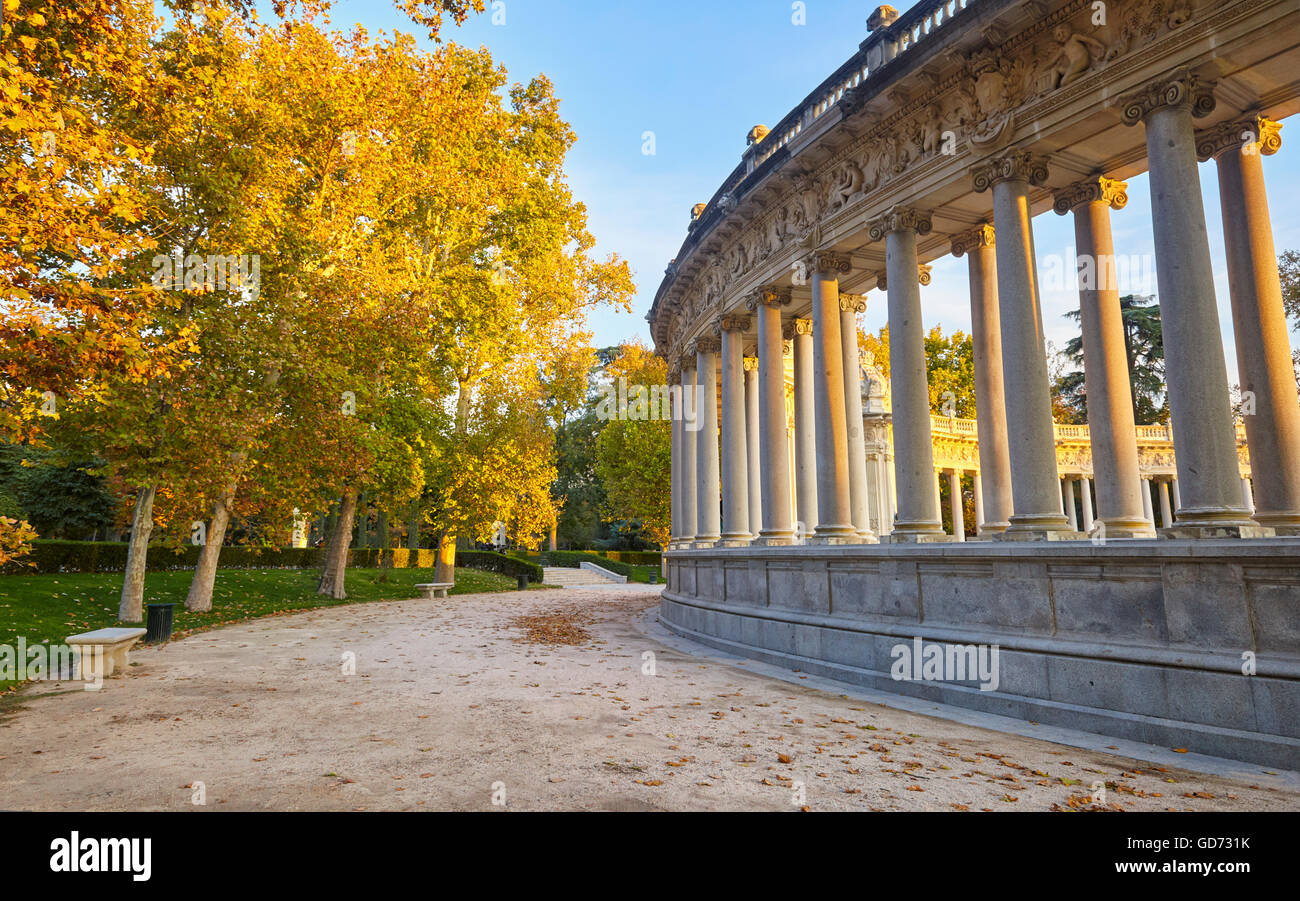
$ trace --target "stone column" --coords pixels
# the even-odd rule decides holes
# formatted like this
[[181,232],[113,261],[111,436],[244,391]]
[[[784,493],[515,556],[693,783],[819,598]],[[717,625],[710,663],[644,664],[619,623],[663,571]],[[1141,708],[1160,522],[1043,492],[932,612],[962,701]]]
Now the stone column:
[[1167,480],[1162,479],[1158,483],[1158,488],[1161,518],[1161,524],[1163,528],[1171,528],[1174,524]]
[[1252,511],[1255,509],[1252,486],[1250,478],[1241,478],[1241,484],[1242,496],[1244,505],[1247,509]]
[[[680,540],[682,512],[681,485],[682,466],[681,453],[682,438],[681,395],[674,397],[670,391],[670,400],[672,404],[670,430],[671,464],[670,488],[671,516],[670,538],[669,547],[676,547]],[[674,362],[669,371],[669,384],[676,382],[680,385],[680,365]]]
[[1234,425],[1228,396],[1226,367],[1213,284],[1214,280],[1198,174],[1192,118],[1210,112],[1215,104],[1210,88],[1185,68],[1119,100],[1125,124],[1145,123],[1154,237],[1166,363],[1166,381],[1173,425],[1176,466],[1187,493],[1183,520],[1174,535],[1178,537],[1250,537],[1269,533],[1253,522],[1241,503]]
[[1098,514],[1104,523],[1106,537],[1155,537],[1154,528],[1141,517],[1142,504],[1137,492],[1140,481],[1131,389],[1110,222],[1110,209],[1122,209],[1127,202],[1126,183],[1095,175],[1071,185],[1055,194],[1054,209],[1061,216],[1073,211],[1078,263],[1080,310],[1091,450],[1097,487]]
[[946,541],[937,504],[928,389],[918,275],[917,234],[927,234],[931,228],[930,214],[898,206],[869,225],[872,241],[885,240],[887,269],[877,286],[887,290],[890,337],[890,369],[896,499],[896,519],[890,539],[895,542]]
[[761,445],[762,527],[758,537],[752,542],[757,545],[774,546],[793,544],[794,535],[791,502],[791,483],[787,439],[784,362],[781,316],[781,308],[790,304],[789,290],[763,290],[746,302],[750,311],[756,314],[758,335],[759,428]]
[[743,361],[745,381],[747,459],[747,478],[748,486],[750,531],[753,536],[757,536],[762,528],[761,509],[762,483],[760,457],[760,402],[758,357],[745,357]]
[[1062,507],[1071,530],[1078,531],[1078,523],[1074,498],[1073,481],[1067,477],[1061,480],[1062,498]]
[[1143,505],[1143,510],[1145,518],[1154,525],[1154,514],[1152,506],[1150,484],[1150,479],[1144,477],[1140,480],[1141,486],[1141,497]]
[[1045,160],[1026,151],[1015,151],[976,167],[973,177],[976,191],[992,190],[996,234],[997,277],[1002,335],[1002,352],[1012,486],[1013,509],[1008,528],[998,537],[1009,540],[1078,538],[1061,512],[1052,411],[1028,197],[1030,184],[1042,184],[1048,175]]
[[694,542],[696,547],[712,547],[720,538],[720,495],[718,439],[717,356],[720,342],[714,336],[702,336],[693,342],[696,355],[697,395],[700,408],[698,412],[699,431],[696,436],[698,497],[697,502],[697,525]]
[[951,469],[946,471],[949,483],[951,516],[953,525],[953,536],[955,541],[965,542],[964,519],[964,507],[961,486],[961,474],[959,470]]
[[850,497],[852,519],[859,541],[871,544],[878,540],[870,524],[869,485],[867,471],[858,339],[857,316],[866,310],[865,298],[841,294],[839,300],[847,437]]
[[1171,479],[1170,486],[1173,508],[1175,515],[1177,515],[1182,506],[1178,483],[1177,479]]
[[813,323],[811,319],[798,318],[786,323],[784,335],[793,345],[794,428],[796,503],[796,520],[801,524],[805,537],[812,534],[818,522],[817,470],[815,412]]
[[980,534],[1005,532],[1012,510],[1012,489],[1004,388],[1000,318],[997,288],[995,233],[992,225],[981,225],[970,231],[953,237],[951,247],[954,256],[967,255],[970,289],[976,414],[980,471],[982,488],[976,490],[976,504],[984,512],[977,517]]
[[985,527],[985,517],[982,496],[981,475],[980,471],[973,472],[973,494],[976,522],[976,534],[978,539],[984,537]]
[[1094,514],[1092,500],[1092,491],[1089,479],[1085,477],[1080,480],[1080,494],[1082,506],[1083,528],[1084,532],[1091,532],[1094,525]]
[[680,451],[681,475],[679,482],[682,516],[679,534],[679,544],[688,548],[695,538],[698,520],[697,469],[697,439],[700,427],[696,388],[696,379],[693,353],[689,352],[682,362],[681,375],[681,399],[682,417],[680,433],[682,438]]
[[745,376],[743,365],[743,348],[744,332],[751,322],[747,316],[730,315],[719,318],[718,327],[722,340],[721,421],[722,457],[721,461],[722,533],[718,545],[724,547],[747,546],[754,536],[750,533],[748,455],[746,432]]
[[816,544],[844,544],[858,541],[852,515],[848,456],[848,432],[845,391],[844,352],[841,334],[838,276],[851,270],[848,255],[822,251],[811,255],[805,263],[811,277],[812,297],[814,425],[818,511],[817,524],[810,542]]
[[1282,534],[1300,534],[1300,401],[1293,373],[1288,327],[1284,309],[1261,160],[1280,149],[1280,124],[1260,116],[1223,124],[1197,135],[1197,151],[1202,160],[1214,156],[1218,172],[1228,278],[1241,390],[1250,393],[1254,412],[1244,416],[1251,466],[1259,481],[1255,493],[1255,521]]

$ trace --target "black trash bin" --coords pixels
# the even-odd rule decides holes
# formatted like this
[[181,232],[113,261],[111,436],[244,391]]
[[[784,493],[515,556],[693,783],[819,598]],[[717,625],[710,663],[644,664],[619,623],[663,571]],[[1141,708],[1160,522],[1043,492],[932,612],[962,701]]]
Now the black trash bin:
[[651,572],[648,575],[648,583],[652,585],[658,584],[659,577],[659,573],[657,569],[649,571]]
[[517,575],[517,582],[518,590],[527,590],[528,586],[528,577],[524,574]]
[[150,644],[164,642],[169,640],[172,632],[174,604],[168,603],[166,604],[148,604],[147,609],[146,634],[144,638],[144,644]]

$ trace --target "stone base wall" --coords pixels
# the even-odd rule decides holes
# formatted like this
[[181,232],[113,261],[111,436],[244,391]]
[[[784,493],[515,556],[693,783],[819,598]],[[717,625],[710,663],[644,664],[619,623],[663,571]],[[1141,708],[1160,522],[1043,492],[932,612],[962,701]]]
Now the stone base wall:
[[[666,554],[667,583],[660,618],[674,632],[719,649],[860,685],[1023,719],[1300,771],[1300,538],[1260,540],[1112,540],[1107,542],[997,543],[673,550]],[[891,674],[902,644],[914,650],[917,637],[926,645],[998,645],[997,689],[981,690],[978,678],[952,681],[896,680]]]

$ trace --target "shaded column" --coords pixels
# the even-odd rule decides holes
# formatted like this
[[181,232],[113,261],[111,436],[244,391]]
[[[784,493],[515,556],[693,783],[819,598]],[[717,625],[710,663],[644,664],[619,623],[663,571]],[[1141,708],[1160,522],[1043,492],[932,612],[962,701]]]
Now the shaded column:
[[787,440],[784,363],[781,310],[791,302],[788,290],[763,290],[747,302],[748,309],[756,315],[758,336],[757,354],[758,358],[759,419],[762,499],[761,505],[762,527],[753,544],[771,546],[793,544],[794,534],[791,501],[791,482]]
[[811,319],[798,318],[786,323],[784,335],[793,345],[794,433],[796,503],[796,520],[800,524],[804,536],[811,536],[818,522],[818,495],[815,418],[813,324]]
[[744,332],[751,322],[747,316],[728,315],[720,318],[718,324],[722,345],[721,374],[721,447],[722,532],[718,545],[726,547],[747,546],[751,541],[749,505],[748,450],[746,427],[745,377],[743,359]]
[[1241,484],[1243,503],[1246,508],[1253,511],[1255,508],[1251,480],[1250,478],[1241,478]]
[[1061,480],[1062,498],[1062,507],[1071,530],[1078,531],[1078,525],[1074,494],[1073,481],[1068,477]]
[[1195,137],[1201,160],[1214,156],[1218,173],[1228,279],[1241,391],[1251,397],[1244,420],[1252,470],[1256,474],[1254,521],[1284,534],[1300,534],[1300,409],[1263,175],[1262,158],[1280,149],[1280,124],[1259,116],[1222,124]]
[[1144,516],[1154,526],[1154,514],[1152,506],[1150,482],[1150,479],[1143,477],[1141,480],[1141,491]]
[[1110,209],[1122,209],[1127,202],[1126,183],[1094,175],[1056,193],[1053,208],[1061,216],[1073,211],[1077,252],[1080,311],[1091,452],[1096,481],[1098,514],[1104,523],[1107,537],[1154,537],[1154,528],[1142,518],[1133,404],[1110,220]]
[[916,235],[929,233],[931,226],[929,214],[898,206],[871,224],[870,235],[874,241],[885,240],[887,272],[876,283],[887,291],[890,338],[890,369],[896,502],[895,520],[891,542],[946,541],[939,513],[931,436],[931,423],[918,273]]
[[992,189],[996,240],[997,273],[1007,422],[1011,468],[1013,508],[1008,527],[999,537],[1006,540],[1078,538],[1060,509],[1054,428],[1028,195],[1030,184],[1041,185],[1048,177],[1045,159],[1025,151],[1015,151],[976,167],[973,177],[976,191]]
[[697,526],[697,463],[696,440],[699,431],[694,354],[689,350],[681,365],[681,398],[682,418],[680,432],[682,441],[680,451],[681,475],[679,486],[682,516],[679,533],[681,545],[688,546],[695,538]]
[[1085,477],[1080,480],[1080,495],[1083,521],[1082,525],[1084,532],[1091,532],[1093,528],[1095,520],[1092,499],[1092,491],[1089,479]]
[[1158,481],[1158,488],[1161,519],[1161,524],[1163,528],[1171,528],[1174,524],[1167,480],[1162,479]]
[[696,368],[699,430],[696,436],[698,497],[697,502],[697,526],[694,540],[697,547],[711,546],[720,539],[720,493],[718,436],[717,357],[720,343],[716,337],[702,336],[693,341],[696,358]]
[[[852,516],[848,454],[848,430],[845,391],[844,350],[841,335],[838,277],[851,269],[848,255],[824,251],[811,254],[806,265],[811,277],[812,297],[815,456],[818,506],[818,520],[810,543],[836,544],[855,543],[858,539]],[[860,420],[857,431],[861,433]]]
[[1006,531],[1012,511],[1012,487],[1004,388],[1000,315],[997,290],[995,235],[994,227],[986,224],[952,238],[951,251],[956,256],[967,255],[970,291],[976,415],[980,469],[981,488],[976,491],[977,506],[984,512],[977,517],[980,534]]
[[858,339],[857,315],[866,310],[865,299],[859,296],[840,294],[839,299],[846,421],[851,513],[853,525],[860,541],[870,543],[878,540],[870,524],[870,492],[867,470]]
[[973,495],[976,523],[976,533],[977,537],[984,537],[984,524],[985,520],[982,496],[981,475],[980,471],[973,472]]
[[761,509],[762,483],[760,458],[759,411],[760,400],[758,362],[758,357],[745,357],[743,361],[745,381],[747,460],[747,474],[749,501],[750,534],[757,537],[762,527]]
[[1184,518],[1173,537],[1248,537],[1268,533],[1252,521],[1241,503],[1234,427],[1228,395],[1227,373],[1213,285],[1213,277],[1191,118],[1211,112],[1215,103],[1209,87],[1184,68],[1121,99],[1125,124],[1145,123],[1154,237],[1168,395],[1173,425],[1176,467],[1185,489]]
[[[678,392],[669,392],[671,411],[670,434],[671,462],[670,491],[671,514],[670,519],[670,547],[675,547],[680,540],[682,511],[681,488],[682,463],[681,458],[682,431],[681,411],[681,396],[679,387]],[[674,383],[680,384],[680,364],[673,363],[668,379],[670,385]]]

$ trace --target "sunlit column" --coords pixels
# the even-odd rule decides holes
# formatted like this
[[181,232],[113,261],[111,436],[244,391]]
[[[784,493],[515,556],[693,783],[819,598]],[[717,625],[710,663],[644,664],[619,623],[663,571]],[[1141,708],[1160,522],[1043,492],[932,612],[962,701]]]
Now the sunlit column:
[[1061,480],[1062,498],[1062,506],[1071,531],[1078,531],[1078,526],[1076,510],[1074,499],[1073,481],[1068,477]]
[[744,331],[749,328],[749,316],[730,315],[721,317],[718,323],[722,344],[721,375],[721,445],[722,532],[719,546],[736,547],[748,545],[754,536],[750,532],[748,462],[748,447],[746,437],[745,377],[743,359]]
[[[681,395],[670,392],[671,413],[670,430],[671,468],[670,480],[671,522],[670,547],[674,547],[680,542],[682,511],[681,488],[682,463],[681,456],[682,435],[681,408]],[[680,382],[680,364],[674,363],[669,373],[669,383]]]
[[1149,478],[1144,477],[1141,479],[1143,510],[1145,518],[1154,526],[1154,514],[1152,506],[1150,482]]
[[758,341],[759,430],[761,443],[762,527],[753,544],[771,546],[792,544],[794,535],[791,502],[791,484],[787,437],[784,363],[781,310],[791,302],[788,290],[763,290],[746,303],[757,319]]
[[1075,537],[1060,507],[1054,430],[1028,193],[1031,184],[1040,185],[1047,179],[1047,168],[1044,159],[1025,151],[1014,151],[976,167],[973,176],[976,191],[992,189],[994,218],[1006,412],[1011,468],[1013,509],[1008,528],[999,537],[1006,539],[1050,539]]
[[757,537],[762,527],[761,509],[762,483],[760,456],[761,443],[759,431],[760,412],[759,370],[757,357],[745,357],[743,362],[745,382],[747,461],[747,481],[748,485],[750,532]]
[[1091,532],[1095,523],[1092,496],[1091,480],[1086,477],[1080,479],[1080,495],[1082,507],[1083,526],[1083,530],[1087,532]]
[[981,482],[981,472],[977,470],[973,474],[973,495],[976,524],[976,533],[977,537],[983,537],[985,529],[984,524],[985,521]]
[[954,540],[960,542],[965,542],[964,507],[961,486],[961,472],[954,469],[946,470],[949,485],[951,514]]
[[1300,534],[1300,406],[1292,366],[1291,350],[1263,174],[1262,156],[1274,154],[1280,147],[1280,124],[1261,116],[1222,124],[1196,136],[1198,155],[1203,159],[1214,156],[1218,172],[1228,278],[1241,390],[1250,412],[1244,418],[1252,471],[1256,474],[1254,520],[1283,534]]
[[[1110,209],[1122,209],[1127,202],[1126,183],[1094,175],[1055,193],[1054,210],[1062,216],[1072,211],[1077,251],[1080,310],[1091,451],[1097,487],[1098,514],[1105,525],[1107,537],[1155,537],[1153,527],[1142,518],[1132,396],[1110,221]],[[1085,529],[1092,526],[1085,517]]]
[[1161,524],[1163,528],[1171,528],[1174,524],[1167,480],[1162,479],[1158,481],[1158,489],[1161,519]]
[[[818,518],[811,542],[818,544],[855,543],[858,539],[852,516],[848,452],[848,431],[845,392],[844,355],[841,331],[838,277],[851,269],[847,255],[828,252],[816,252],[806,262],[812,289],[814,420]],[[860,420],[856,432],[861,433]]]
[[978,517],[980,534],[1001,532],[1006,529],[1012,510],[1012,487],[1005,404],[1000,315],[997,288],[995,234],[993,226],[986,224],[952,238],[951,251],[956,256],[967,255],[971,307],[975,400],[980,470],[982,489],[976,491],[976,501],[983,513]]
[[1228,382],[1214,289],[1214,279],[1197,166],[1192,118],[1212,111],[1214,102],[1210,88],[1185,68],[1119,100],[1126,125],[1145,124],[1154,239],[1168,395],[1173,425],[1176,466],[1184,487],[1185,503],[1177,537],[1253,536],[1268,533],[1253,521],[1241,503],[1235,431],[1227,389]]
[[928,388],[918,275],[917,234],[927,234],[932,226],[929,214],[898,206],[871,224],[870,235],[874,241],[885,240],[886,264],[882,288],[887,291],[890,338],[890,362],[896,518],[890,539],[895,542],[945,541],[937,502]]

